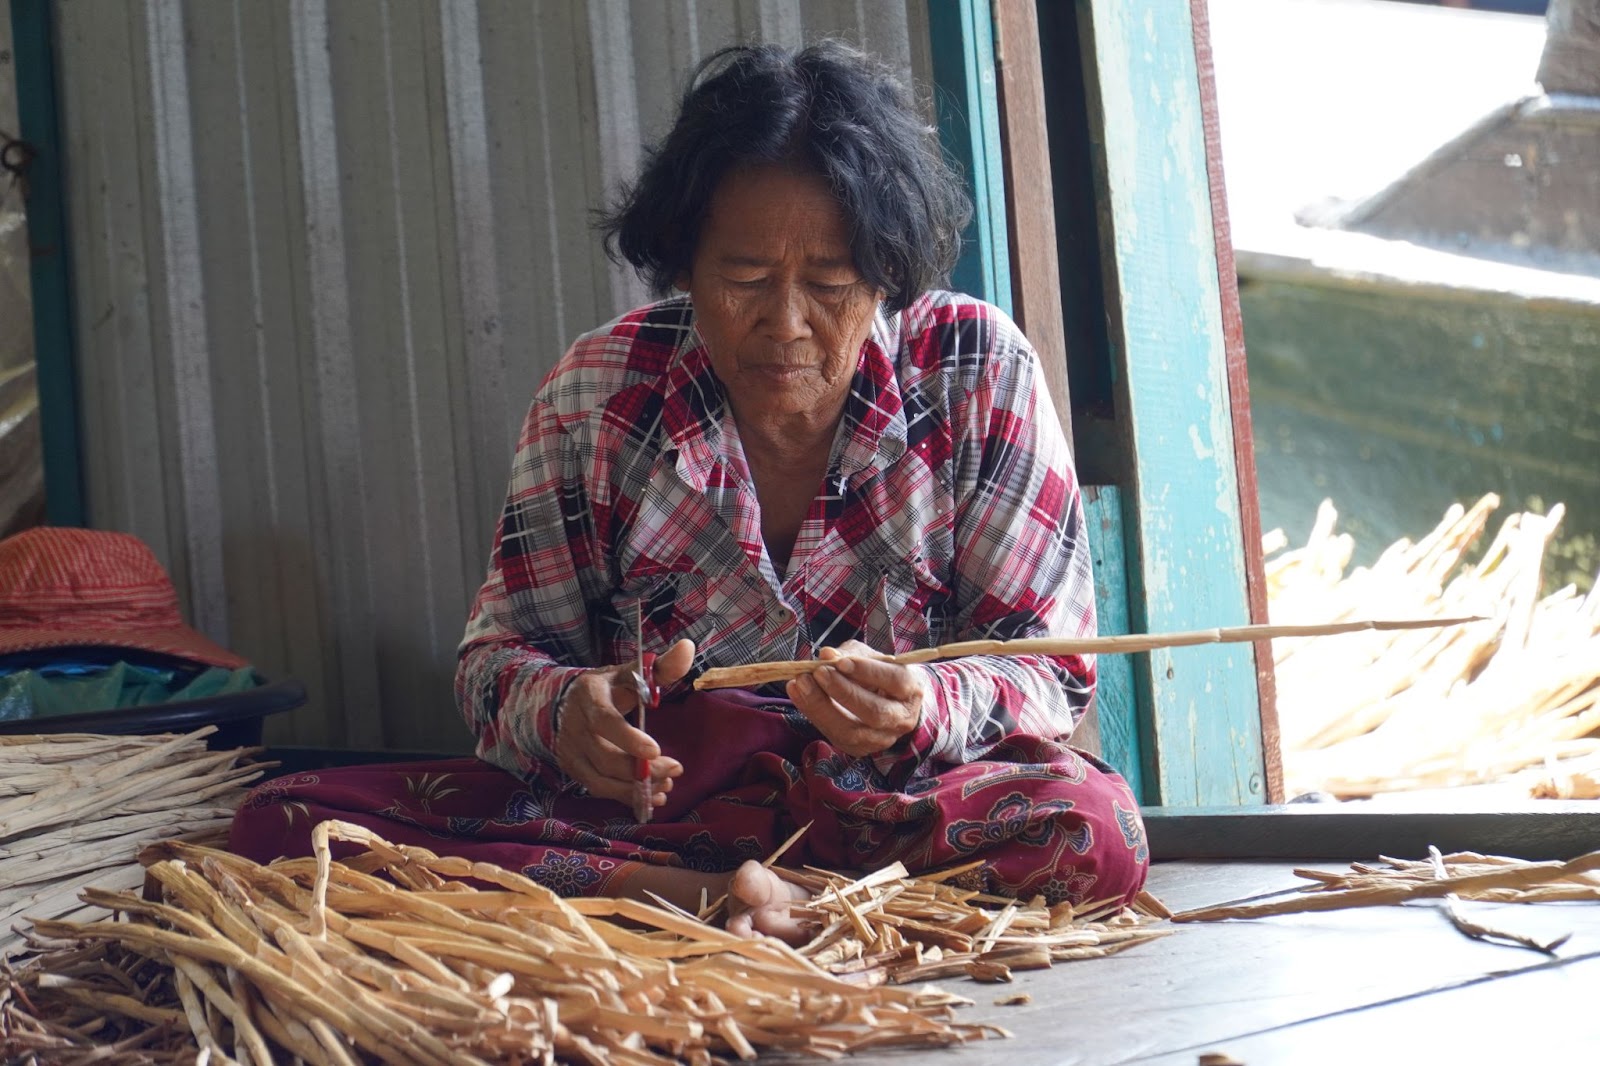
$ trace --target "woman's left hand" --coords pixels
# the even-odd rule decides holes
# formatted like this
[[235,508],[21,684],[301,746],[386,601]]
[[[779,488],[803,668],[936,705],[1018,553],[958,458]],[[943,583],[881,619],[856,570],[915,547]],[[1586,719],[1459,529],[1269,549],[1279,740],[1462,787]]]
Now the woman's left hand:
[[922,673],[915,668],[885,661],[879,653],[858,641],[848,641],[839,648],[823,648],[818,657],[827,664],[789,682],[785,690],[794,704],[834,747],[856,758],[879,754],[897,744],[920,724],[926,690]]

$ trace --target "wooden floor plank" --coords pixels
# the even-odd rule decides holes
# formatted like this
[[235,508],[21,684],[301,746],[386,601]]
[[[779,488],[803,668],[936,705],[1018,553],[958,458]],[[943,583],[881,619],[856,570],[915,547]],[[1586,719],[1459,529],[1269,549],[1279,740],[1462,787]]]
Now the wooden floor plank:
[[[1251,1037],[1220,1042],[1216,1047],[1247,1066],[1312,1066],[1320,1062],[1348,1064],[1357,1057],[1376,1062],[1487,1064],[1596,1061],[1600,1056],[1600,1037],[1587,1017],[1600,983],[1600,958],[1593,957],[1559,966],[1531,968],[1466,986],[1331,1017]],[[1198,1052],[1189,1050],[1146,1061],[1139,1066],[1172,1066],[1195,1063]]]

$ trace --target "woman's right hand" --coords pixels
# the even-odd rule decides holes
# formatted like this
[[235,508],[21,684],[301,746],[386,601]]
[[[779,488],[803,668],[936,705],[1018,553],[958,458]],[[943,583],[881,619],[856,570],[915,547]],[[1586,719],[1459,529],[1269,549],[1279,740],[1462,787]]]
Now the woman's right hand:
[[[655,741],[624,718],[639,705],[630,663],[586,672],[573,682],[563,700],[557,722],[555,747],[559,769],[593,795],[631,805],[636,781],[636,761],[641,758],[650,760],[653,806],[661,806],[683,768],[677,760],[663,755]],[[681,679],[691,667],[696,649],[692,641],[682,639],[655,660],[655,683],[663,689]]]

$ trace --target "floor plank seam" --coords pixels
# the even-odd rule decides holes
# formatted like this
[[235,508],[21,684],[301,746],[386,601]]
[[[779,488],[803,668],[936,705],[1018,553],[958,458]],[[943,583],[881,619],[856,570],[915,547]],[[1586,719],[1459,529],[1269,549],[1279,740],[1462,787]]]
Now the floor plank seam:
[[1575,955],[1559,957],[1509,970],[1496,971],[1450,982],[1424,989],[1275,1025],[1202,1042],[1120,1060],[1111,1066],[1129,1066],[1173,1055],[1217,1049],[1228,1044],[1329,1019],[1361,1012],[1530,973],[1557,969],[1579,962],[1600,959],[1600,949]]

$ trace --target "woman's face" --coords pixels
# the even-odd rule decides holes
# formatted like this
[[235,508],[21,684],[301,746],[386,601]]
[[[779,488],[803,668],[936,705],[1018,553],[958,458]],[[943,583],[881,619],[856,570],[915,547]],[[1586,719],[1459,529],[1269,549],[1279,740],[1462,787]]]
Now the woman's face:
[[777,424],[798,415],[837,420],[881,295],[862,279],[852,260],[849,224],[822,177],[770,166],[732,172],[713,194],[689,273],[677,285],[690,293],[713,368],[726,389],[741,427]]

